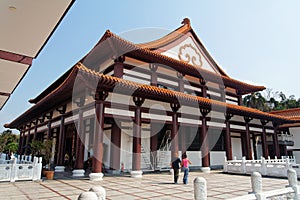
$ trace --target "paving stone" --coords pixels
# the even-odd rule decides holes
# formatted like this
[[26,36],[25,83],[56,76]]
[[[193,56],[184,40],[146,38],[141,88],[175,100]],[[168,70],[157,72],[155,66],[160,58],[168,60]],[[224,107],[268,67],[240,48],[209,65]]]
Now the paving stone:
[[[90,189],[91,187],[99,185],[106,188],[107,200],[148,199],[156,199],[160,200],[177,199],[185,200],[193,199],[194,191],[193,180],[197,177],[202,177],[206,179],[208,192],[208,200],[215,200],[224,199],[247,194],[251,191],[251,176],[244,176],[224,174],[217,171],[213,171],[209,174],[198,172],[190,172],[189,177],[189,184],[185,185],[179,182],[179,184],[173,184],[173,176],[166,173],[156,174],[144,174],[142,179],[137,179],[127,176],[119,176],[115,177],[111,176],[104,176],[104,180],[99,182],[93,182],[86,179],[82,180],[76,180],[69,178],[54,180],[50,180],[39,182],[32,182],[28,181],[24,182],[9,183],[5,182],[0,182],[0,192],[2,195],[0,198],[5,197],[5,199],[72,199],[77,200],[79,194]],[[274,189],[284,188],[287,184],[287,179],[267,178],[263,178],[263,191]],[[180,181],[182,180],[182,175],[179,180]]]

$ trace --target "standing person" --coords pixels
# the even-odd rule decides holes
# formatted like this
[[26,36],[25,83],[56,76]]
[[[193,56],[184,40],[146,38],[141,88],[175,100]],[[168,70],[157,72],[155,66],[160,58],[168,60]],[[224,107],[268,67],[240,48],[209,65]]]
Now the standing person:
[[171,166],[173,170],[174,178],[174,182],[176,185],[178,180],[179,174],[180,165],[181,161],[179,157],[178,158],[178,153],[175,153],[175,157],[173,159],[171,163]]
[[183,184],[187,184],[188,182],[189,165],[190,164],[192,164],[190,160],[188,159],[186,154],[183,154],[182,156],[182,160],[181,167],[182,165],[182,170],[184,173],[183,180]]
[[69,156],[67,152],[64,156],[64,165],[67,169],[69,165]]

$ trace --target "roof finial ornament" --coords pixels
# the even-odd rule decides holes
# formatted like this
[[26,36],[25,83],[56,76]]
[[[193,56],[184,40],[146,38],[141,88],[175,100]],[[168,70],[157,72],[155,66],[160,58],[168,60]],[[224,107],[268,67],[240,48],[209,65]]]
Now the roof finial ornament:
[[181,23],[181,24],[188,25],[189,28],[190,26],[190,19],[188,18],[184,18],[182,22]]

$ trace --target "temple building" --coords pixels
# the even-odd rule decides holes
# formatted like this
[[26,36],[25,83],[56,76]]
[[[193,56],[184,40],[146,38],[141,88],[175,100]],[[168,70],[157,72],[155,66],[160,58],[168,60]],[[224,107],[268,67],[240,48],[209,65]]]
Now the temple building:
[[299,123],[300,117],[300,108],[292,108],[294,109],[290,109],[275,111],[270,112],[273,114],[284,116],[294,120],[299,122],[287,124],[289,123],[287,123],[279,126],[280,132],[278,136],[280,143],[286,147],[281,150],[283,150],[282,154],[290,156],[294,156],[296,160],[299,164],[300,158],[300,121]]
[[85,161],[92,157],[92,164],[91,169],[93,173],[128,171],[139,178],[144,170],[155,170],[168,168],[172,157],[177,153],[181,154],[186,153],[192,162],[192,168],[208,171],[213,167],[222,166],[225,155],[229,161],[235,157],[240,159],[244,156],[248,159],[264,157],[286,156],[290,143],[283,143],[279,137],[282,130],[281,126],[285,124],[292,124],[300,120],[287,116],[264,112],[254,109],[242,106],[242,95],[264,90],[263,86],[251,85],[232,78],[226,74],[209,53],[191,26],[189,19],[185,18],[180,27],[162,38],[145,43],[135,44],[116,35],[108,30],[104,34],[92,50],[64,74],[35,98],[30,100],[33,106],[5,127],[19,129],[21,137],[18,151],[22,154],[29,154],[31,149],[23,148],[30,145],[31,141],[53,139],[53,164],[58,167],[64,165],[64,155],[69,154],[70,160],[74,157],[74,173],[82,173]]

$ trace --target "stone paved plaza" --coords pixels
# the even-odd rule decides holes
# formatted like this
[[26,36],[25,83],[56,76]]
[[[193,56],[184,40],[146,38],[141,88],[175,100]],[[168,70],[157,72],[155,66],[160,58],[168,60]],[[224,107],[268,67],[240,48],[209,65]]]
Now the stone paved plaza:
[[[40,182],[35,182],[27,181],[11,183],[5,182],[0,183],[0,199],[73,199],[77,199],[80,193],[87,191],[94,185],[102,185],[106,190],[108,200],[112,200],[151,199],[159,200],[178,199],[193,199],[193,181],[195,177],[203,177],[207,180],[208,194],[208,199],[225,199],[234,197],[238,195],[244,195],[251,191],[251,185],[250,176],[245,176],[225,174],[219,171],[212,171],[211,173],[207,174],[199,172],[190,172],[189,178],[189,182],[186,186],[180,182],[179,184],[172,184],[173,176],[167,173],[144,174],[142,178],[132,178],[126,175],[122,176],[104,176],[104,180],[100,182],[92,182],[87,179],[76,180],[68,178],[64,178],[53,180],[44,180]],[[267,190],[283,188],[287,185],[287,179],[269,178],[263,178],[263,190]],[[182,173],[180,176],[180,181],[182,178]]]

